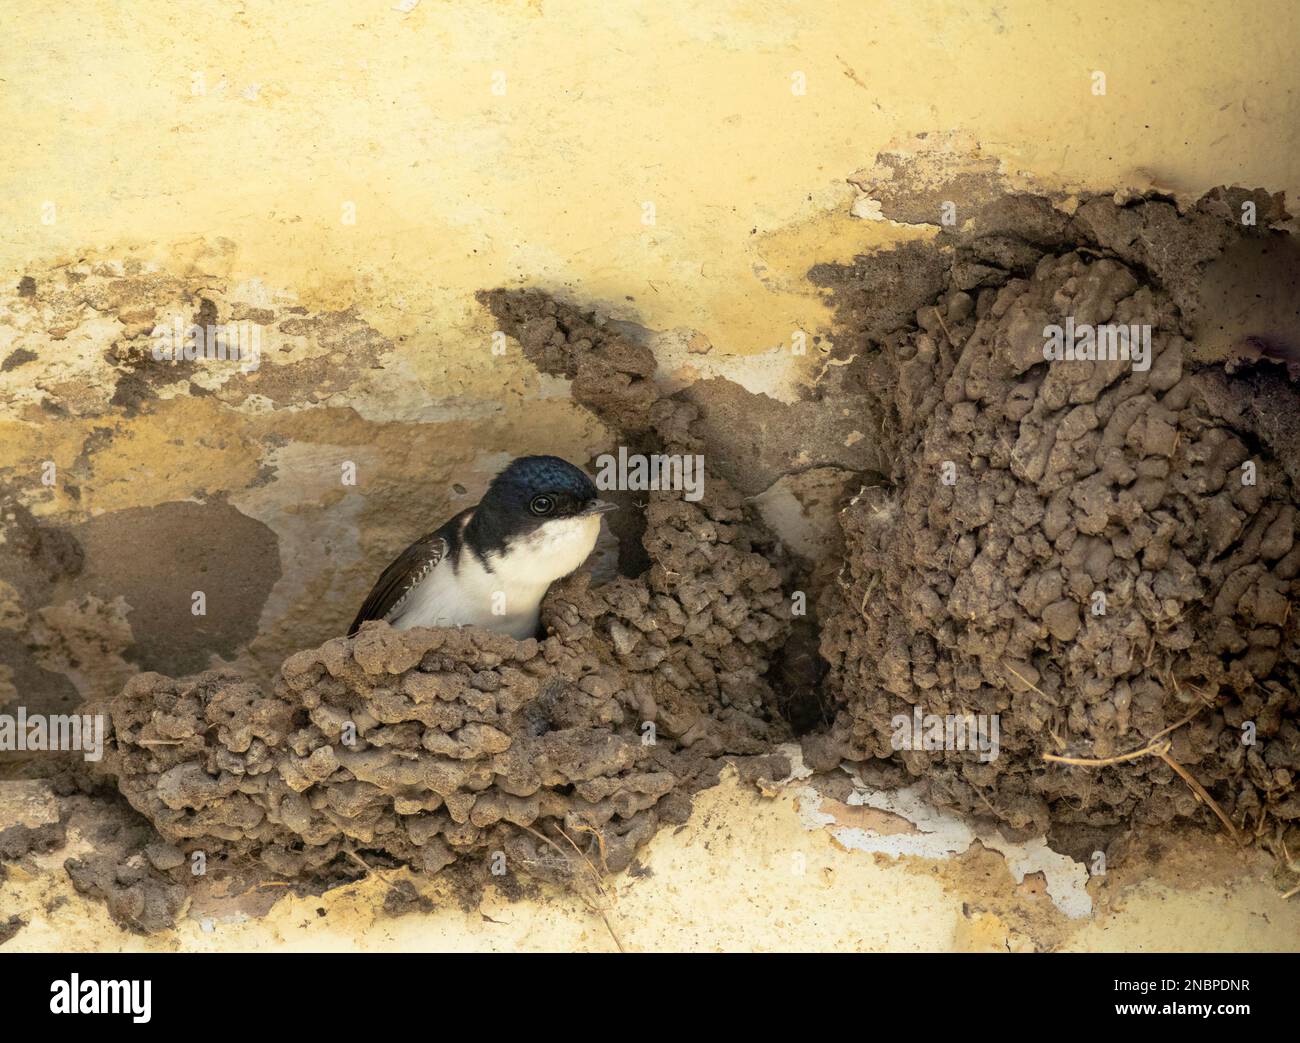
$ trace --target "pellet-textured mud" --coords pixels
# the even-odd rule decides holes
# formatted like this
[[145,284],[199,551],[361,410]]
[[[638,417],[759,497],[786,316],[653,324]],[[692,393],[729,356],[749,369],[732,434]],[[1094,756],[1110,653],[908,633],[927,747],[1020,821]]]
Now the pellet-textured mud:
[[[699,504],[670,491],[619,495],[620,575],[598,583],[584,572],[554,586],[542,610],[546,639],[518,642],[477,629],[394,631],[381,622],[290,657],[269,690],[217,671],[182,680],[142,673],[109,706],[113,734],[101,768],[176,852],[325,880],[349,866],[405,864],[432,873],[457,862],[486,873],[500,851],[509,870],[558,879],[574,871],[569,851],[616,872],[662,824],[683,821],[692,793],[731,759],[751,778],[787,770],[769,751],[797,725],[811,766],[832,771],[842,758],[872,762],[887,782],[921,781],[938,804],[993,819],[1013,835],[1193,820],[1219,827],[1167,761],[1150,754],[1097,768],[1047,763],[1043,754],[1105,760],[1168,739],[1168,755],[1203,785],[1245,836],[1300,819],[1296,622],[1290,611],[1300,573],[1296,396],[1283,365],[1291,346],[1262,337],[1227,363],[1194,360],[1201,272],[1235,242],[1277,235],[1278,203],[1263,193],[1214,192],[1187,214],[1160,200],[1087,200],[1069,215],[1041,198],[1005,197],[982,208],[975,230],[813,271],[837,305],[835,387],[849,388],[890,475],[862,471],[863,489],[841,516],[843,560],[800,571],[719,471],[738,474],[739,460],[716,458]],[[589,314],[534,292],[492,291],[480,298],[541,371],[570,379],[573,392],[632,452],[718,453],[697,403],[658,390],[653,355]],[[1153,329],[1153,364],[1044,362],[1042,328],[1071,315],[1076,322],[1149,324]],[[894,749],[894,718],[917,707],[930,714],[998,714],[1001,755],[986,764],[972,752]],[[790,595],[803,584],[817,597],[813,616],[791,620]],[[1235,219],[1243,200],[1259,206],[1259,227],[1244,230]],[[151,870],[178,878],[187,865],[166,857]],[[825,691],[791,700],[812,677]]]
[[[1068,219],[1029,199],[997,233],[959,240],[948,257],[943,291],[899,329],[862,331],[855,346],[879,393],[895,465],[891,481],[863,489],[842,516],[847,556],[824,601],[822,647],[841,708],[832,732],[808,743],[811,760],[828,766],[842,757],[900,765],[941,805],[995,818],[1009,834],[1040,834],[1054,827],[1165,823],[1187,816],[1219,829],[1209,810],[1163,759],[1150,755],[1102,767],[1048,764],[1044,754],[1099,760],[1139,750],[1160,737],[1247,837],[1300,819],[1297,616],[1291,605],[1300,588],[1296,395],[1281,364],[1197,364],[1191,354],[1198,266],[1234,239],[1256,233],[1234,222],[1240,199],[1217,192],[1186,216],[1165,202],[1093,200]],[[1072,315],[1077,323],[1138,323],[1154,327],[1152,365],[1140,373],[1128,362],[1044,361],[1044,326]],[[893,749],[893,719],[915,710],[941,715],[998,714],[1001,755],[987,764],[968,752]],[[856,326],[854,275],[840,272],[840,321]]]
[[[219,671],[178,680],[151,673],[137,675],[109,705],[112,736],[100,770],[182,855],[258,863],[283,876],[327,876],[348,863],[404,864],[430,873],[467,858],[486,873],[502,852],[506,870],[560,878],[571,872],[575,848],[600,869],[621,870],[662,823],[685,821],[691,791],[715,779],[724,758],[739,762],[744,773],[779,777],[789,768],[769,751],[784,733],[765,674],[790,629],[781,549],[726,482],[710,476],[700,503],[686,502],[677,491],[644,494],[641,542],[648,568],[598,585],[582,572],[553,587],[543,608],[547,639],[518,641],[477,628],[394,630],[381,621],[288,658],[270,691]],[[648,351],[606,333],[593,318],[537,295],[495,294],[485,298],[539,366],[574,376],[574,395],[641,447],[689,452],[694,406],[661,399],[650,379],[655,365]]]

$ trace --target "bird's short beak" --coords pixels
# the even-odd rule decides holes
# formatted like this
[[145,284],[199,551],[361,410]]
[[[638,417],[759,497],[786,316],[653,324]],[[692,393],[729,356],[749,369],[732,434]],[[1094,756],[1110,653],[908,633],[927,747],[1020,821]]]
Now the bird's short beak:
[[617,504],[607,501],[597,499],[591,502],[582,513],[586,515],[594,515],[609,512],[617,509]]

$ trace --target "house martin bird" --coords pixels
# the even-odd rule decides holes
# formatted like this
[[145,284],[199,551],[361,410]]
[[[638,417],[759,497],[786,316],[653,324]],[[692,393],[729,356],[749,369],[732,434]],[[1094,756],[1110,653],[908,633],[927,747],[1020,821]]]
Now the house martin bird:
[[462,511],[439,528],[417,540],[383,571],[347,632],[352,636],[366,620],[384,619],[396,628],[479,625],[522,640],[537,634],[541,600],[552,582],[576,570],[594,549],[603,515],[616,505],[598,499],[596,487],[584,472],[554,455],[516,458],[493,480],[479,504]]

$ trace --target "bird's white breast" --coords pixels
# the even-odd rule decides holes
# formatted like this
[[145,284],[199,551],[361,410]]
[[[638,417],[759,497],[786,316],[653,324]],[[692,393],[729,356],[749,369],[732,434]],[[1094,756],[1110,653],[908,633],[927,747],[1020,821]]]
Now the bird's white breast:
[[503,553],[488,555],[488,569],[468,547],[462,544],[456,569],[448,559],[440,562],[412,592],[389,621],[395,627],[480,625],[521,639],[533,636],[538,626],[540,603],[551,583],[577,569],[593,549],[600,529],[599,515],[549,521],[530,534],[511,542]]

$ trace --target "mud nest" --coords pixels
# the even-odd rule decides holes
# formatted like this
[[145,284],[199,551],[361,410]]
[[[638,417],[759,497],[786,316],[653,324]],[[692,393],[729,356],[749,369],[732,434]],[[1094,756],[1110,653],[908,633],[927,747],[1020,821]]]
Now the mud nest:
[[[597,585],[584,573],[555,585],[542,608],[546,640],[517,642],[479,629],[394,631],[380,622],[287,659],[270,692],[219,671],[181,680],[141,674],[109,706],[112,737],[101,768],[176,850],[262,864],[283,875],[328,877],[343,862],[402,864],[434,872],[457,861],[482,868],[500,852],[511,868],[554,878],[572,874],[564,850],[616,872],[662,823],[683,821],[693,793],[731,759],[750,777],[784,777],[789,765],[770,752],[789,734],[791,662],[805,656],[810,619],[791,619],[791,593],[812,587],[824,664],[810,673],[834,720],[803,741],[807,763],[818,771],[859,760],[885,783],[920,781],[937,804],[992,819],[1014,837],[1213,817],[1180,768],[1243,834],[1261,836],[1300,820],[1297,621],[1289,609],[1300,584],[1296,394],[1281,366],[1202,364],[1192,359],[1198,272],[1248,232],[1235,223],[1238,195],[1217,192],[1183,215],[1166,201],[1091,199],[1068,216],[1038,197],[1009,197],[981,214],[977,230],[863,259],[826,277],[836,292],[840,385],[853,387],[893,473],[866,486],[839,516],[844,556],[828,568],[792,563],[740,494],[709,468],[703,501],[652,491],[617,517],[621,575]],[[700,453],[736,467],[694,403],[658,390],[652,353],[594,317],[537,293],[494,291],[479,297],[541,371],[570,379],[574,399],[594,411],[632,452]],[[1043,328],[1066,320],[1151,327],[1152,364],[1044,362]],[[895,719],[916,709],[938,715],[998,714],[1000,756],[894,748]],[[1052,762],[1047,755],[1100,762],[1150,748],[1162,751],[1095,766]],[[1263,237],[1275,202],[1258,193]]]
[[[1197,365],[1190,355],[1192,278],[1199,263],[1244,233],[1233,223],[1238,201],[1216,193],[1185,217],[1167,203],[1090,201],[1069,219],[1031,199],[1012,201],[1004,229],[958,242],[943,261],[941,294],[905,327],[861,344],[896,464],[891,481],[862,490],[841,517],[847,549],[838,580],[824,599],[822,648],[841,709],[830,735],[810,744],[818,761],[885,759],[925,785],[933,801],[960,811],[994,816],[1008,834],[1042,834],[1052,827],[1163,823],[1186,816],[1220,828],[1168,762],[1155,754],[1100,767],[1047,763],[1044,754],[1102,761],[1168,740],[1168,755],[1200,782],[1240,831],[1260,835],[1300,819],[1297,616],[1289,606],[1299,590],[1296,396],[1281,366]],[[1141,323],[1153,327],[1153,361],[1140,373],[1128,362],[1044,361],[1044,327],[1068,316],[1080,323]],[[974,753],[893,749],[894,718],[915,709],[935,715],[1000,714],[1001,756],[985,764]]]
[[[551,879],[573,875],[571,849],[602,870],[620,871],[662,822],[684,822],[693,790],[715,781],[724,759],[738,764],[744,776],[780,778],[790,768],[770,751],[785,734],[765,675],[790,626],[783,551],[725,481],[709,476],[702,501],[686,502],[678,492],[648,492],[638,522],[646,569],[596,586],[581,572],[552,588],[542,610],[547,639],[518,641],[479,628],[394,630],[381,621],[286,659],[270,691],[218,670],[179,680],[152,673],[137,675],[107,705],[112,735],[99,768],[179,853],[263,865],[282,876],[330,876],[345,861],[405,865],[433,873],[463,858],[483,867],[503,852],[508,868]],[[539,295],[499,293],[484,297],[541,368],[574,377],[574,394],[641,449],[696,453],[695,406],[661,398],[650,379],[656,366],[648,351],[609,333],[590,317]],[[186,872],[176,857],[171,872]]]

